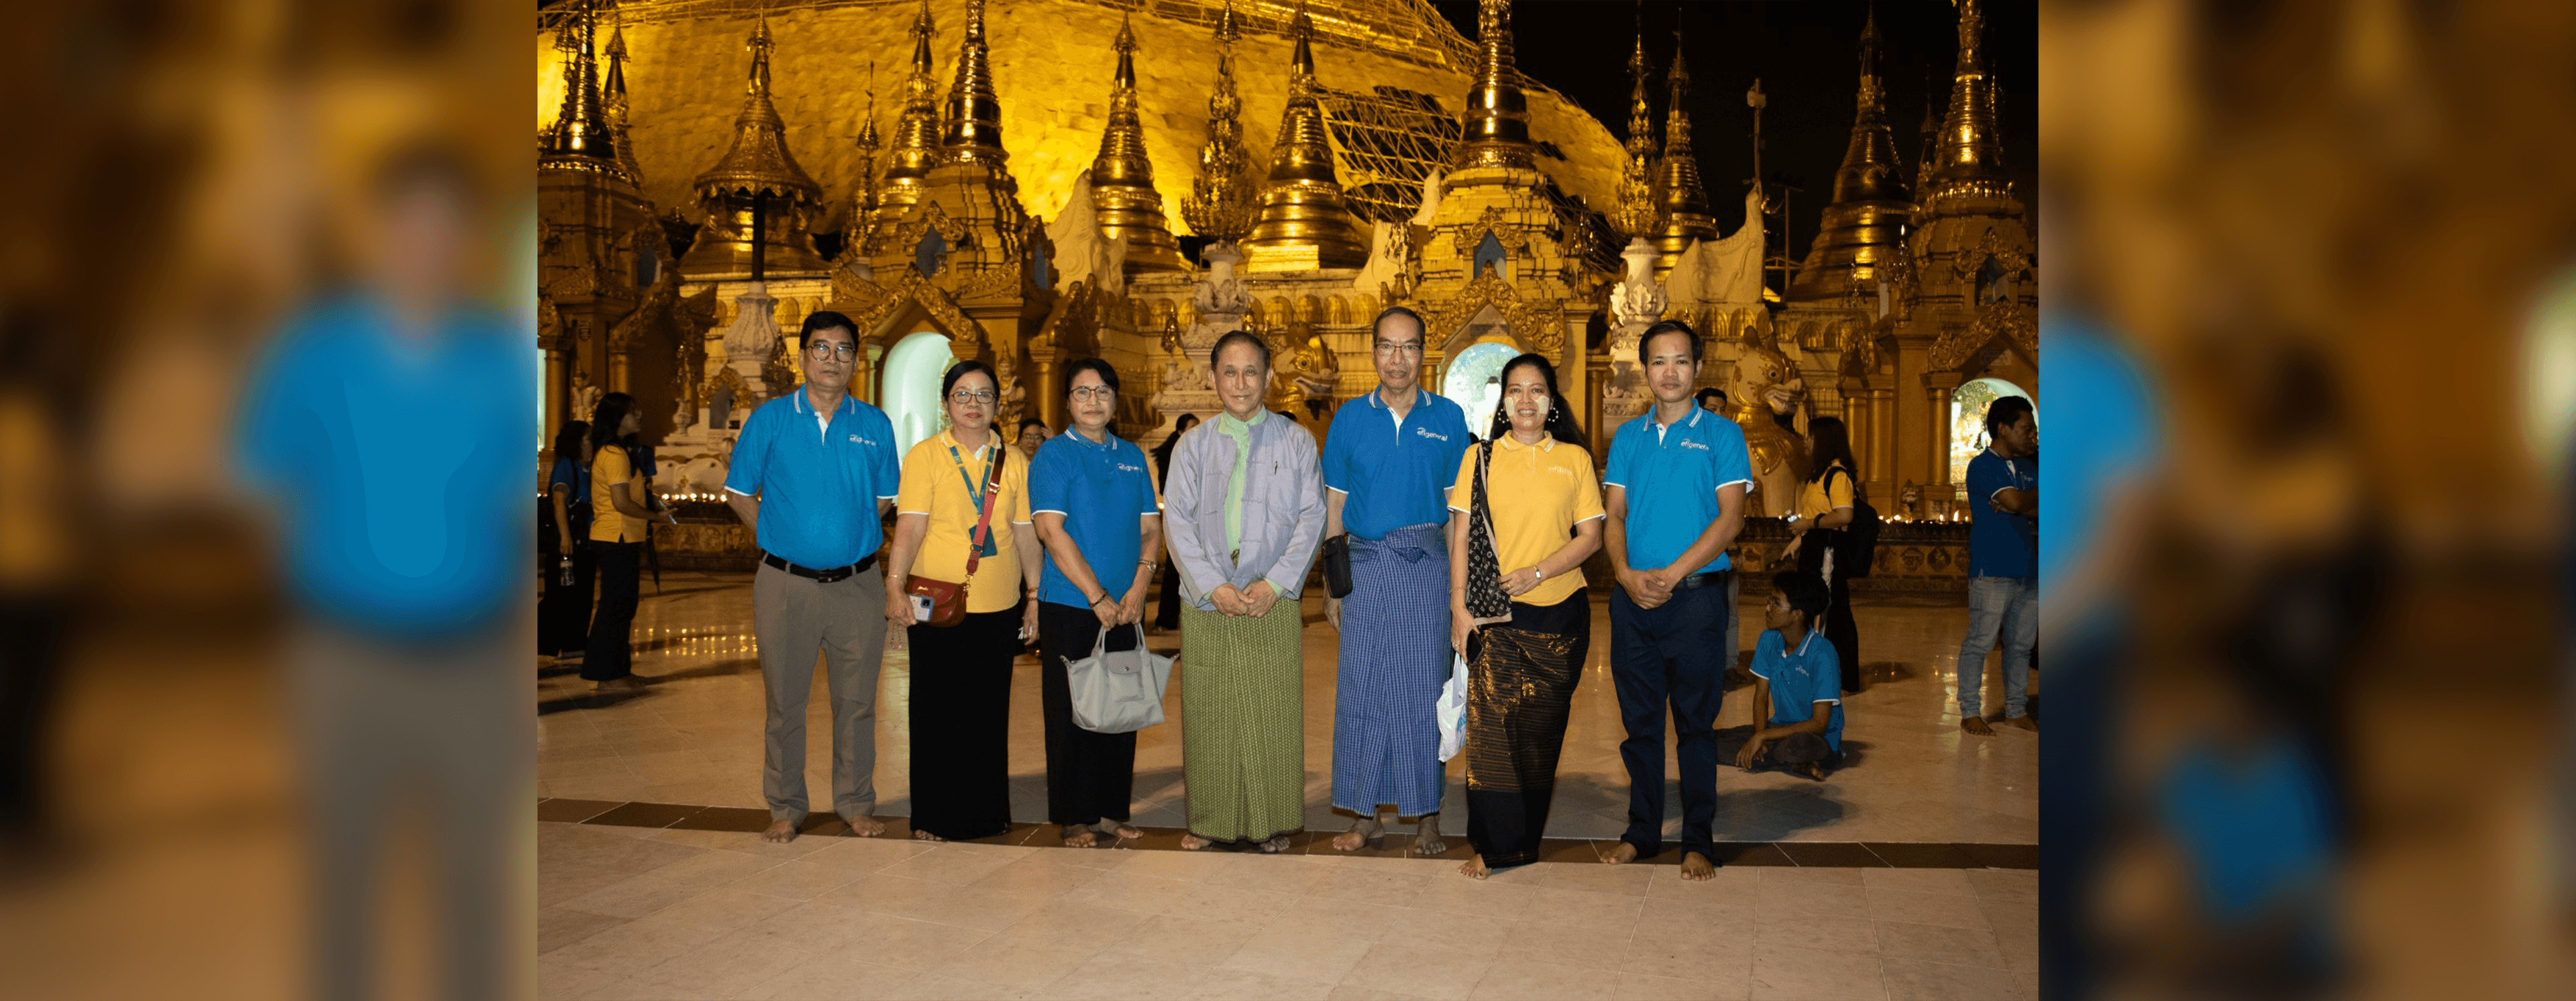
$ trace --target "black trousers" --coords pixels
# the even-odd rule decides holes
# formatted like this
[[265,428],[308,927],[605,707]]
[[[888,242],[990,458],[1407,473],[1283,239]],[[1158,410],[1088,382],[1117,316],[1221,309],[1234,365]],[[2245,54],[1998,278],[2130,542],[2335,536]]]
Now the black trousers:
[[1017,604],[1008,610],[966,614],[957,626],[912,625],[906,632],[910,651],[908,717],[913,828],[951,841],[997,836],[1009,830],[1008,738],[1010,685],[1013,663],[1021,645],[1017,633],[1022,611]]
[[1824,618],[1824,632],[1827,640],[1833,644],[1839,658],[1841,689],[1846,692],[1857,692],[1861,688],[1860,665],[1856,624],[1851,605],[1849,581],[1838,576],[1830,582],[1830,603]]
[[1158,630],[1169,631],[1178,630],[1180,621],[1179,571],[1176,565],[1162,568],[1158,585],[1155,624]]
[[1682,813],[1681,848],[1714,861],[1713,826],[1717,803],[1715,779],[1717,756],[1713,726],[1722,705],[1724,673],[1736,660],[1736,611],[1727,601],[1728,588],[1723,584],[1673,592],[1669,601],[1653,609],[1640,609],[1621,588],[1611,595],[1612,677],[1627,735],[1619,747],[1631,786],[1628,826],[1621,839],[1634,846],[1640,859],[1653,857],[1660,851],[1665,802],[1665,723],[1669,711],[1674,735]]
[[[1098,617],[1091,610],[1047,601],[1040,606],[1039,623],[1042,658],[1042,714],[1045,730],[1049,821],[1061,825],[1093,825],[1105,820],[1126,822],[1131,816],[1136,734],[1130,733],[1099,733],[1082,728],[1074,720],[1067,662],[1088,657],[1101,633]],[[1111,630],[1105,647],[1112,651],[1133,650],[1141,639],[1139,627],[1132,625]]]
[[545,587],[539,603],[538,639],[540,655],[586,652],[597,573],[598,555],[588,544],[576,544],[572,552],[574,577],[571,585],[561,583],[560,553],[543,552],[541,567],[545,577]]
[[36,597],[0,596],[0,636],[8,637],[6,648],[0,648],[0,840],[43,836],[52,820],[48,785],[52,777],[46,761],[68,619],[68,602],[52,594]]
[[630,631],[640,598],[640,560],[643,544],[591,541],[588,547],[596,554],[599,595],[579,676],[585,680],[604,681],[630,676],[632,658]]

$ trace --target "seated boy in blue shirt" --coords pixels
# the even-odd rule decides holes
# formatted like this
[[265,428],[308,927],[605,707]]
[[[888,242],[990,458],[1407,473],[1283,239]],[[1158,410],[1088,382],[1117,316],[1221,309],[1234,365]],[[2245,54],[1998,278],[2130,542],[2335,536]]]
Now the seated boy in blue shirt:
[[1820,782],[1842,761],[1840,739],[1843,729],[1838,652],[1814,626],[1826,609],[1830,594],[1818,579],[1790,571],[1774,576],[1774,592],[1765,608],[1766,631],[1759,637],[1750,671],[1756,679],[1754,706],[1770,712],[1737,754],[1736,766],[1749,771],[1765,760]]

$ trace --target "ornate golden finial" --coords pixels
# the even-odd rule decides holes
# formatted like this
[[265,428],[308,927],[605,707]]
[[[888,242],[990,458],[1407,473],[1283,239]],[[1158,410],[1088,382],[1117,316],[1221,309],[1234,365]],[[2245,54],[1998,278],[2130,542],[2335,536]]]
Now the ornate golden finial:
[[623,71],[627,50],[623,40],[621,24],[613,26],[611,38],[605,51],[608,59],[603,92],[603,111],[616,161],[632,179],[640,183],[642,178],[640,168],[635,159],[629,137],[629,97]]
[[872,60],[869,69],[869,86],[867,91],[866,116],[856,142],[859,151],[857,187],[853,194],[850,214],[844,234],[843,260],[854,259],[866,253],[866,246],[875,231],[875,214],[880,207],[880,186],[877,174],[877,154],[882,145],[875,123],[875,100],[874,87],[875,65]]
[[547,145],[548,160],[575,158],[607,164],[616,163],[614,143],[603,106],[595,56],[596,7],[586,3],[559,28],[555,45],[563,54],[565,93]]
[[1451,162],[1454,169],[1489,166],[1532,169],[1535,148],[1530,139],[1525,95],[1518,87],[1511,32],[1511,10],[1508,0],[1480,0],[1478,34],[1480,61],[1478,76],[1469,93],[1463,115],[1463,141],[1454,149]]
[[823,262],[814,254],[804,232],[823,205],[823,191],[794,159],[785,141],[783,120],[772,103],[770,57],[774,45],[763,16],[746,44],[753,54],[744,105],[737,117],[733,142],[718,163],[693,179],[692,188],[704,210],[721,226],[709,226],[680,264],[685,274],[709,276],[747,272],[754,257],[752,234],[756,208],[763,214],[769,269],[781,273],[821,270]]
[[1228,0],[1218,19],[1214,33],[1219,47],[1217,84],[1209,100],[1208,138],[1200,153],[1200,168],[1194,179],[1191,196],[1183,201],[1182,214],[1194,232],[1216,243],[1232,243],[1243,238],[1253,225],[1256,191],[1247,174],[1247,156],[1241,144],[1240,104],[1231,67],[1231,45],[1242,35],[1232,2]]
[[1818,230],[1804,264],[1788,287],[1788,298],[1794,301],[1844,301],[1876,288],[1879,266],[1896,252],[1913,211],[1884,107],[1884,93],[1877,67],[1880,38],[1872,10],[1859,41],[1860,71],[1854,124],[1844,160],[1836,174],[1831,203],[1823,210]]
[[983,161],[998,164],[1006,160],[1001,137],[1001,114],[990,74],[984,27],[984,0],[967,0],[966,25],[958,67],[948,95],[939,159],[940,163]]
[[1997,129],[1995,83],[1982,62],[1982,14],[1978,0],[1959,0],[1958,29],[1958,56],[1947,114],[1942,124],[1939,147],[1921,195],[1927,208],[1954,197],[2009,198],[2010,180],[2002,165],[2002,149]]
[[1651,67],[1644,49],[1640,12],[1636,43],[1629,65],[1632,81],[1632,93],[1625,150],[1626,154],[1611,222],[1623,237],[1645,236],[1651,232],[1658,214],[1655,198],[1656,188],[1657,145],[1653,133],[1653,117],[1647,83]]
[[876,233],[885,233],[920,199],[923,189],[922,179],[938,159],[939,120],[932,50],[933,25],[928,0],[923,0],[912,26],[913,50],[902,109],[895,124],[878,201]]
[[1290,89],[1274,149],[1267,181],[1261,193],[1260,217],[1243,243],[1247,271],[1290,271],[1361,266],[1369,256],[1335,173],[1320,106],[1315,95],[1315,66],[1311,49],[1312,22],[1301,2],[1293,22],[1295,44],[1291,64]]
[[1668,75],[1670,84],[1665,141],[1657,190],[1658,215],[1654,243],[1663,260],[1660,266],[1670,267],[1671,260],[1695,240],[1713,239],[1718,235],[1692,150],[1690,124],[1684,103],[1690,84],[1681,32],[1676,31],[1676,54]]
[[1106,128],[1090,174],[1097,229],[1104,239],[1127,238],[1126,272],[1186,269],[1165,218],[1161,197],[1155,187],[1139,114],[1133,56],[1137,46],[1131,24],[1124,23],[1116,41],[1118,59]]

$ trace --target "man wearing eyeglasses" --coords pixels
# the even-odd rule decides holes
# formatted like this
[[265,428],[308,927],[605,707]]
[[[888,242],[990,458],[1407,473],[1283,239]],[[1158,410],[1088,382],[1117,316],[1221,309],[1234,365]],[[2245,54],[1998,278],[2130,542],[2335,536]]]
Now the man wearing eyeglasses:
[[833,716],[832,807],[857,835],[874,836],[885,828],[873,813],[874,708],[884,635],[885,583],[874,567],[883,539],[880,520],[897,496],[899,471],[892,424],[884,412],[847,392],[858,351],[853,320],[835,311],[816,311],[802,323],[804,385],[759,407],[743,422],[725,484],[731,508],[753,532],[763,554],[754,582],[754,626],[766,690],[764,793],[773,819],[762,840],[783,843],[794,838],[809,809],[804,777],[806,707],[818,653],[824,662]]
[[1333,845],[1344,852],[1377,845],[1384,836],[1379,807],[1392,802],[1399,817],[1418,817],[1416,850],[1431,855],[1446,850],[1437,825],[1444,783],[1434,705],[1450,668],[1446,488],[1453,483],[1471,437],[1461,406],[1419,386],[1426,335],[1423,320],[1411,310],[1393,306],[1373,322],[1373,361],[1381,386],[1337,409],[1320,461],[1327,491],[1325,538],[1347,533],[1352,587],[1347,600],[1327,598],[1326,615],[1340,633],[1335,707],[1333,805],[1360,817]]

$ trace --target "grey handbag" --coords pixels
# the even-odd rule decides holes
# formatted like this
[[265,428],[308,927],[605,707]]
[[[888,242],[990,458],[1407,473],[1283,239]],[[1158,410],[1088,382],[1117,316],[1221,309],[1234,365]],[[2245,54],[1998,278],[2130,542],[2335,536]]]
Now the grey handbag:
[[1101,733],[1129,733],[1164,722],[1163,699],[1173,660],[1148,651],[1139,630],[1137,646],[1131,651],[1104,652],[1109,629],[1101,629],[1090,657],[1066,662],[1074,722],[1084,729]]

